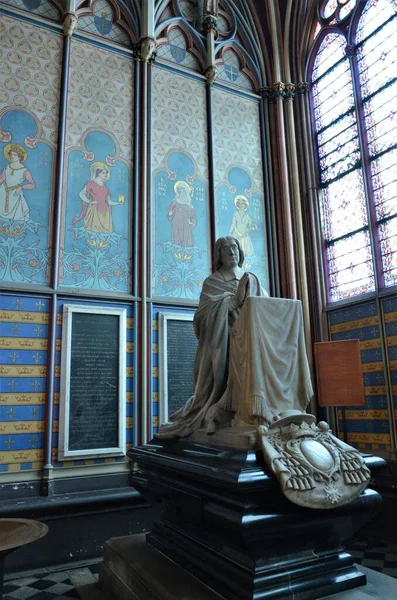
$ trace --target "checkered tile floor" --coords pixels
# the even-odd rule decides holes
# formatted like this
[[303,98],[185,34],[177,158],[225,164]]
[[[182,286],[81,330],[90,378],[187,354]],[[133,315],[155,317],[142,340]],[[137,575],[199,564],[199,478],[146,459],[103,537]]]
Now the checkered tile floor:
[[355,541],[346,549],[353,557],[356,563],[361,564],[367,567],[390,576],[397,578],[397,544],[387,545],[377,542],[359,541]]
[[[3,595],[3,600],[64,600],[72,598],[84,600],[99,600],[104,598],[97,585],[100,563],[89,566],[54,572],[14,579],[7,578],[4,584]],[[360,541],[355,541],[347,549],[354,558],[355,562],[387,575],[397,578],[397,545],[383,545]]]
[[[43,574],[42,573],[17,579],[7,579],[4,584],[3,591],[3,600],[64,600],[74,598],[78,599],[83,598],[83,595],[78,592],[81,587],[87,590],[86,586],[97,583],[100,563],[87,567],[79,568]],[[84,592],[84,598],[89,598],[89,596]],[[95,600],[95,595],[93,595],[91,600]]]

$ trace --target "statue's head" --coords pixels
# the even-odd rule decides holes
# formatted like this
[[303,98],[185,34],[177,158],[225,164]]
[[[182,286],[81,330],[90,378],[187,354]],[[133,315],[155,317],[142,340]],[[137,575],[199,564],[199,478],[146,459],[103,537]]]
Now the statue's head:
[[231,236],[227,236],[225,237],[221,237],[217,240],[215,244],[214,255],[214,271],[219,270],[223,265],[222,259],[221,250],[224,245],[229,245],[230,243],[234,243],[237,245],[239,252],[239,257],[238,266],[242,267],[245,257],[243,250],[239,241],[235,238]]

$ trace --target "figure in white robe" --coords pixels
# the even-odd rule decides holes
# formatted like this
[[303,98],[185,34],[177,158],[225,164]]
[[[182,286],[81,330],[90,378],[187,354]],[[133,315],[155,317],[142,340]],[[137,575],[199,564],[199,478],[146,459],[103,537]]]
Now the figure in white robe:
[[235,199],[235,205],[238,209],[233,213],[231,226],[228,234],[238,239],[242,247],[244,253],[246,257],[254,256],[255,252],[251,237],[251,232],[257,230],[257,225],[252,220],[248,213],[249,203],[248,199],[243,195],[237,195]]
[[23,164],[27,157],[27,151],[19,144],[13,143],[7,145],[4,149],[4,156],[9,162],[0,175],[0,218],[8,219],[18,221],[27,221],[31,218],[29,208],[22,191],[36,188],[31,172]]

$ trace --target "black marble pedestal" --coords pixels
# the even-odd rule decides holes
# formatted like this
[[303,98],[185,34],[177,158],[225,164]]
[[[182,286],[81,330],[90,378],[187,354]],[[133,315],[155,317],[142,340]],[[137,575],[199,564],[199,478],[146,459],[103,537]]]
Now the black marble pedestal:
[[[369,520],[382,501],[378,493],[369,489],[349,505],[331,510],[318,510],[303,508],[291,503],[282,495],[277,480],[268,474],[264,466],[261,453],[191,443],[182,441],[168,442],[154,440],[147,445],[129,450],[129,456],[139,465],[139,471],[133,478],[132,484],[152,501],[163,502],[161,517],[147,536],[147,541],[178,564],[228,600],[252,600],[277,599],[310,600],[364,585],[367,578],[354,567],[352,557],[343,550],[346,541]],[[371,470],[384,467],[384,460],[367,456],[366,463]]]

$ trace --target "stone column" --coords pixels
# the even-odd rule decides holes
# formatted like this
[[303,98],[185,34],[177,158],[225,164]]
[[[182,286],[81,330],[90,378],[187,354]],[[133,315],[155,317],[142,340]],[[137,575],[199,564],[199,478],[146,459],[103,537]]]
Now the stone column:
[[139,185],[140,213],[140,261],[139,266],[140,276],[140,289],[138,293],[141,298],[139,319],[140,327],[139,362],[138,381],[140,385],[140,398],[141,418],[141,434],[140,443],[146,444],[150,427],[148,422],[149,384],[150,373],[148,373],[148,348],[150,344],[150,334],[149,330],[150,316],[149,310],[151,306],[148,276],[150,250],[148,246],[150,238],[150,175],[151,171],[150,158],[149,104],[151,68],[156,56],[154,9],[154,0],[150,0],[142,4],[142,25],[140,41],[136,49],[137,67],[139,74],[140,85],[139,89],[140,129],[139,157],[135,159],[140,161],[140,180]]

